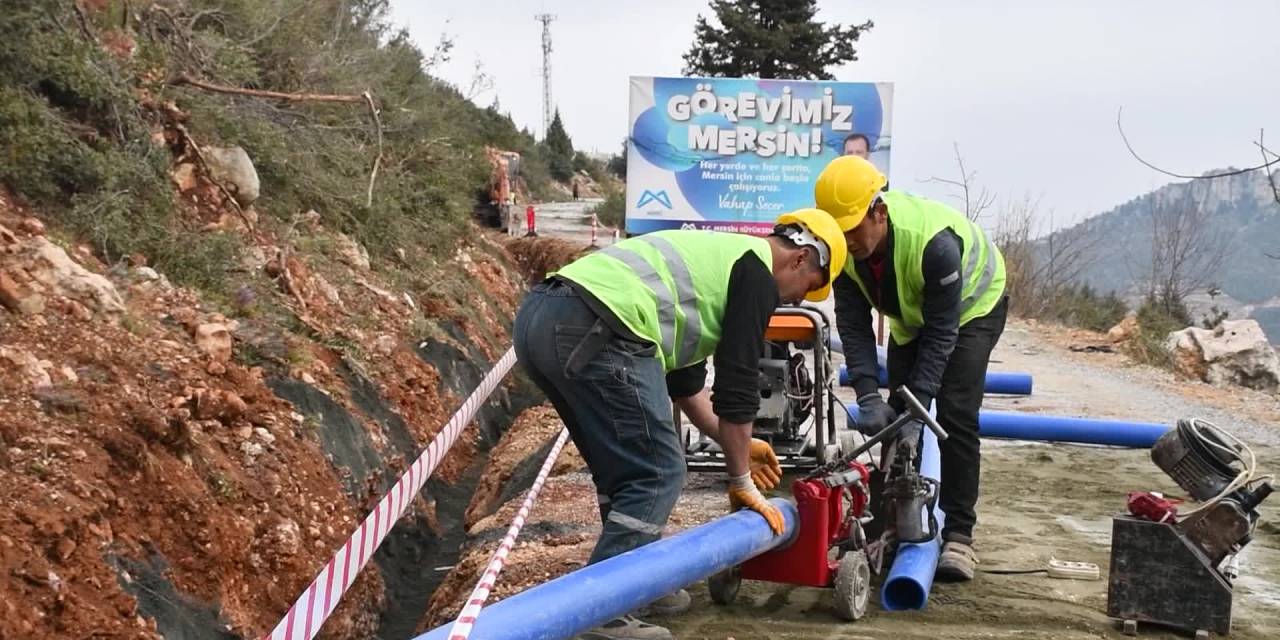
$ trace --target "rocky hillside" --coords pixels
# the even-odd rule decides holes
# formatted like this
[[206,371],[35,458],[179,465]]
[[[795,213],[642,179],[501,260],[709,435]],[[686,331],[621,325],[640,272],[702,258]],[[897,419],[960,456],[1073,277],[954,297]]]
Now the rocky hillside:
[[[489,180],[485,145],[525,152],[524,176],[535,193],[550,183],[531,139],[496,111],[478,108],[427,72],[449,52],[446,41],[426,55],[385,21],[387,2],[175,0],[153,2],[36,0],[7,7],[0,23],[0,486],[0,638],[143,637],[214,639],[259,637],[271,628],[380,495],[435,434],[509,343],[508,326],[530,270],[561,260],[574,249],[490,236],[467,220]],[[323,629],[326,638],[409,637],[444,574],[430,569],[454,564],[485,456],[522,410],[539,402],[531,387],[514,377],[485,406]]]
[[1080,279],[1101,291],[1135,292],[1141,290],[1140,282],[1151,261],[1152,207],[1182,206],[1186,203],[1196,203],[1208,213],[1211,227],[1196,231],[1222,234],[1227,244],[1227,257],[1210,282],[1220,288],[1221,293],[1214,298],[1202,294],[1192,297],[1191,302],[1205,312],[1212,304],[1228,309],[1234,318],[1253,317],[1263,325],[1273,343],[1280,342],[1280,261],[1267,256],[1280,254],[1280,208],[1264,173],[1255,172],[1236,176],[1171,184],[1058,233],[1084,236],[1082,244],[1090,247]]
[[[201,638],[255,637],[268,630],[372,504],[430,439],[509,342],[506,328],[523,283],[505,249],[482,236],[457,248],[454,277],[473,292],[452,304],[421,290],[400,286],[362,260],[358,244],[316,222],[305,227],[308,238],[334,248],[327,259],[289,254],[263,236],[248,254],[273,256],[242,268],[275,276],[273,290],[242,290],[240,312],[227,316],[198,291],[173,285],[164,274],[140,262],[109,266],[95,258],[89,246],[66,240],[5,193],[0,207],[0,482],[8,488],[0,500],[0,638],[78,637],[99,634]],[[421,567],[451,564],[484,455],[519,412],[537,400],[517,381],[494,395],[326,627],[327,638],[401,637],[415,626],[439,577]]]

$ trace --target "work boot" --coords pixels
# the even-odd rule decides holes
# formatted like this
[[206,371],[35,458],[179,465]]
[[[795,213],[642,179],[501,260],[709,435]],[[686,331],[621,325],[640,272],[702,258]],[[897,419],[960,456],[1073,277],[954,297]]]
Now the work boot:
[[937,566],[935,577],[940,581],[949,582],[968,581],[973,579],[975,574],[975,567],[978,562],[977,554],[970,545],[960,541],[950,540],[944,544]]
[[646,623],[632,616],[628,615],[610,621],[579,636],[579,640],[674,640],[674,636],[666,628]]
[[691,597],[687,590],[681,589],[659,599],[640,609],[637,613],[643,615],[674,616],[683,613],[691,607]]

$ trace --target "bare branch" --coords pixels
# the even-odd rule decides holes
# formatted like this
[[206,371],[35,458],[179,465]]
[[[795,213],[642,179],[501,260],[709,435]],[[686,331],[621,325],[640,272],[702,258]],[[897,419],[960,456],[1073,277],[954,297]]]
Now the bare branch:
[[216,186],[240,218],[242,222],[250,233],[255,232],[255,226],[241,206],[235,195],[222,183],[216,179],[200,147],[182,124],[175,124],[174,127],[181,136],[185,144],[192,152],[204,171],[205,178],[211,183]]
[[1121,122],[1123,108],[1121,106],[1117,116],[1117,129],[1131,155],[1142,164],[1149,168],[1165,175],[1182,179],[1208,179],[1241,175],[1269,167],[1275,164],[1280,164],[1280,157],[1274,160],[1266,161],[1260,165],[1243,169],[1213,174],[1193,175],[1180,174],[1163,169],[1149,162],[1140,156],[1134,149],[1124,131]]
[[471,100],[493,88],[494,84],[492,77],[487,74],[483,69],[483,63],[477,59],[474,66],[473,73],[469,89],[465,95],[466,99]]
[[1276,154],[1265,147],[1264,137],[1265,129],[1260,129],[1259,136],[1259,140],[1255,144],[1260,150],[1266,171],[1266,175],[1275,200],[1280,204],[1280,189],[1277,188],[1270,166],[1267,164],[1269,161],[1268,155],[1280,157]]
[[927,181],[953,186],[959,189],[959,193],[953,196],[963,201],[965,215],[970,221],[975,221],[996,201],[996,196],[985,188],[977,189],[975,183],[976,172],[968,171],[964,164],[964,160],[957,143],[953,143],[956,161],[960,175],[959,179],[953,179],[937,177],[930,177]]
[[80,29],[85,38],[92,42],[96,42],[96,38],[89,27],[87,18],[83,10],[78,1],[73,1],[72,4],[77,20]]
[[271,36],[282,23],[285,18],[308,6],[308,3],[300,3],[294,10],[282,12],[277,18],[274,23],[261,33],[247,41],[238,45],[243,48],[250,48],[262,41]]
[[371,93],[366,90],[362,95],[368,105],[375,127],[376,136],[378,151],[371,172],[366,200],[366,207],[372,207],[374,187],[383,156],[383,132],[382,125],[375,102]]

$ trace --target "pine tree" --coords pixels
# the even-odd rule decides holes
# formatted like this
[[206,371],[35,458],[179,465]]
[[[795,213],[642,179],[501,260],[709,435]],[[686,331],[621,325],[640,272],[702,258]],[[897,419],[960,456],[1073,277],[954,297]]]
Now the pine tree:
[[551,175],[557,180],[566,181],[572,178],[573,172],[574,149],[570,138],[565,130],[559,113],[557,109],[543,141]]
[[711,5],[720,26],[709,23],[705,16],[699,15],[695,29],[695,40],[689,52],[684,55],[685,74],[715,77],[743,77],[833,80],[828,68],[857,60],[854,44],[861,34],[875,25],[869,20],[860,25],[826,25],[816,20],[816,0],[713,0]]

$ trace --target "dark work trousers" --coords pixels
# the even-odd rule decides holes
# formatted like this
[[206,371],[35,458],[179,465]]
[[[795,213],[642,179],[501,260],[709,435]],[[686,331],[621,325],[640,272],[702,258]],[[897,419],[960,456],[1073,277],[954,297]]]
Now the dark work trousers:
[[[979,497],[980,463],[979,413],[984,397],[985,381],[990,355],[1003,332],[1006,323],[1008,300],[1006,296],[987,315],[972,319],[960,328],[956,345],[947,363],[935,402],[937,422],[948,432],[948,439],[939,443],[941,458],[941,488],[938,505],[946,515],[942,538],[971,545],[976,516],[976,503]],[[890,388],[896,389],[905,383],[916,359],[917,345],[915,341],[899,347],[890,338],[887,359]]]
[[685,468],[683,451],[674,424],[664,371],[653,344],[620,338],[613,334],[570,286],[553,279],[535,286],[522,303],[513,326],[515,348],[519,363],[553,404],[587,464],[596,485],[603,531],[588,561],[594,563],[658,540],[683,487]]

